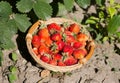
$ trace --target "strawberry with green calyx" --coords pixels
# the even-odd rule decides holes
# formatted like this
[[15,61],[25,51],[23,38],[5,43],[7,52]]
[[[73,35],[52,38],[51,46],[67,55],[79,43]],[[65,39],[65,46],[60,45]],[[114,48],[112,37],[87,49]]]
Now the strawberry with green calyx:
[[85,49],[76,49],[75,51],[74,49],[73,56],[77,59],[82,59],[86,56],[87,52],[87,50]]
[[51,59],[51,55],[47,54],[43,54],[45,55],[41,55],[40,59],[44,62],[49,63]]
[[62,56],[61,54],[55,54],[53,57],[54,60],[59,61],[61,60]]
[[69,31],[74,32],[72,33],[78,34],[80,31],[81,27],[79,25],[74,23],[75,24],[71,24],[69,28]]
[[67,30],[63,32],[67,35],[73,35],[73,33]]
[[80,41],[87,41],[89,39],[87,35],[83,33],[79,33],[77,36],[77,40]]
[[54,41],[61,41],[62,37],[63,36],[59,33],[54,33],[56,34],[52,34],[51,39]]
[[76,41],[74,37],[75,36],[69,35],[67,35],[66,38],[65,42],[69,44],[70,44]]
[[63,49],[64,54],[65,53],[68,53],[70,56],[73,52],[73,47],[70,45],[65,45]]
[[50,50],[52,53],[58,53],[59,52],[57,44],[55,42],[51,45]]
[[79,41],[81,42],[77,41],[73,43],[73,47],[77,49],[80,48],[84,48],[86,46],[86,42],[84,41]]
[[61,26],[55,23],[52,23],[47,26],[47,27],[49,31],[49,32],[56,31],[60,31],[61,30]]
[[77,59],[76,59],[72,56],[66,56],[64,59],[64,63],[66,66],[70,66],[76,64],[78,62]]
[[60,52],[63,48],[65,44],[63,41],[58,41],[57,43],[56,41],[57,48]]
[[58,42],[53,42],[53,44],[51,46],[51,51],[54,51],[52,52],[56,53],[62,50],[65,44],[63,41],[56,41]]

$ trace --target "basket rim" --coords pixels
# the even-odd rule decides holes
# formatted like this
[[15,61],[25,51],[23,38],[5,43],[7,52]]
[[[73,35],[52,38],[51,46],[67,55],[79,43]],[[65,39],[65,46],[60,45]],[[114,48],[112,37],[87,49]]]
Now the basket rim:
[[[71,71],[76,69],[80,69],[78,68],[82,67],[83,64],[81,63],[82,64],[78,63],[74,65],[68,66],[57,66],[51,65],[47,63],[44,62],[38,58],[34,52],[33,52],[31,43],[32,37],[32,36],[35,31],[39,26],[40,25],[43,23],[45,24],[49,24],[53,22],[58,23],[58,24],[62,22],[64,22],[77,23],[78,25],[78,23],[72,20],[67,19],[63,18],[60,18],[56,17],[58,18],[53,18],[46,20],[48,21],[39,20],[32,25],[29,30],[26,36],[26,42],[28,50],[30,54],[37,63],[44,68],[52,71],[59,72],[64,72]],[[89,53],[88,60],[93,54],[93,52],[90,53],[92,54]],[[94,51],[94,47],[95,49],[94,44],[92,44],[91,47],[93,47],[92,51]],[[87,59],[82,60],[84,61],[85,64],[87,61]],[[92,39],[89,40],[92,41]],[[93,41],[92,43],[94,43]],[[91,49],[90,50],[91,52]]]

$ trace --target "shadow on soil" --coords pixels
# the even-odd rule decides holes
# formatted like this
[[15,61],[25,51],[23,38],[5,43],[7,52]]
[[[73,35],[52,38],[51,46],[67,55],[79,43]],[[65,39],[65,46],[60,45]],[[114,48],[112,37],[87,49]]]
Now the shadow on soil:
[[21,56],[29,62],[31,62],[31,64],[35,66],[36,64],[31,56],[28,51],[25,39],[26,35],[26,33],[21,33],[23,32],[18,31],[18,36],[16,40],[17,41],[18,49],[20,52]]

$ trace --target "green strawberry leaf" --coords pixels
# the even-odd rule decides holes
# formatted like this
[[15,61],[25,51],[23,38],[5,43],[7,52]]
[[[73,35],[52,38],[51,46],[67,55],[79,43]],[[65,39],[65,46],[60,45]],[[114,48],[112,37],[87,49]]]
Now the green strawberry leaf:
[[51,17],[52,13],[52,7],[47,3],[41,0],[37,0],[35,4],[34,2],[33,9],[38,18],[40,18],[46,20],[46,19]]
[[14,51],[12,54],[12,59],[13,61],[17,61],[18,58],[16,53]]
[[29,27],[31,24],[32,23],[28,20],[30,20],[26,15],[20,14],[14,14],[14,18],[13,18],[17,27],[18,27],[21,32],[25,32]]
[[70,11],[71,11],[74,5],[74,0],[63,0],[64,2],[64,4],[67,10]]
[[12,10],[11,6],[8,2],[2,1],[0,3],[0,17],[6,18],[9,19],[9,15],[12,14]]
[[14,83],[14,82],[17,78],[17,76],[15,74],[11,73],[8,75],[8,78],[10,83]]
[[90,7],[90,1],[92,0],[76,0],[77,4],[81,7],[86,9],[89,5]]
[[25,13],[29,12],[33,7],[33,2],[34,4],[33,0],[19,0],[21,1],[17,2],[16,6],[19,11]]
[[11,32],[11,33],[16,34],[18,30],[17,24],[16,26],[14,19],[13,21],[13,19],[9,19],[11,20],[7,20],[9,21],[6,23],[8,27]]
[[9,69],[11,73],[16,73],[17,69],[16,67],[12,65],[12,67],[11,65]]
[[85,23],[88,24],[96,24],[96,21],[92,19],[87,19]]
[[117,16],[113,16],[113,17],[110,21],[107,28],[109,34],[115,34],[120,26],[120,15],[115,15]]
[[12,31],[9,29],[9,27],[6,22],[2,22],[1,24],[0,22],[0,37],[1,35],[0,40],[0,48],[7,49],[14,48],[15,46],[11,39],[13,35]]

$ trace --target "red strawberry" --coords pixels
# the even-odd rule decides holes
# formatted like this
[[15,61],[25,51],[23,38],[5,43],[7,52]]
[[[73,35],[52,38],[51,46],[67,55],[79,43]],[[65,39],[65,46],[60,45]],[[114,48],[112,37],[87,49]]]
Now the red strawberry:
[[55,60],[59,61],[62,57],[63,56],[59,54],[55,54],[53,58]]
[[45,53],[48,53],[49,52],[49,48],[45,45],[44,44],[42,45],[38,48],[38,52],[42,55]]
[[41,56],[40,59],[45,62],[48,63],[49,63],[50,59],[50,55],[49,54],[45,54]]
[[37,56],[40,60],[41,55],[39,54]]
[[40,29],[38,32],[38,36],[39,36],[41,41],[43,42],[47,40],[47,39],[50,35],[47,28],[42,28],[44,29]]
[[54,23],[52,23],[47,26],[47,27],[49,31],[51,30],[55,30],[60,31],[61,29],[61,28],[58,24]]
[[66,64],[64,63],[65,62],[59,61],[57,65],[60,66],[66,66]]
[[67,35],[66,38],[66,42],[69,43],[75,42],[75,40],[74,36],[70,35]]
[[86,35],[87,34],[81,33],[77,35],[77,40],[80,41],[87,41],[88,40],[88,36]]
[[51,37],[46,38],[47,40],[45,42],[45,44],[49,47],[50,47],[53,41],[49,38]]
[[76,34],[78,34],[80,32],[80,28],[77,24],[73,23],[75,24],[71,24],[69,28],[70,31]]
[[40,44],[40,39],[38,35],[34,35],[32,39],[32,43],[33,47],[39,48],[37,47],[39,47],[41,43]]
[[74,49],[73,55],[76,59],[80,59],[84,58],[87,53],[86,49],[76,49],[75,51]]
[[37,55],[39,54],[38,51],[38,49],[34,47],[33,49],[32,47],[33,52]]
[[76,41],[75,43],[74,41],[73,47],[77,49],[77,48],[84,47],[85,47],[86,43],[85,41],[79,41],[81,42]]
[[49,61],[49,64],[56,66],[57,65],[57,61],[52,59],[52,60]]
[[73,52],[73,47],[69,45],[65,45],[63,49],[63,52],[68,53],[70,56]]
[[73,35],[72,32],[71,32],[67,30],[66,30],[63,32],[67,35]]
[[58,50],[62,50],[65,44],[63,41],[59,41],[57,42],[56,42],[58,49]]
[[56,33],[52,35],[51,38],[53,41],[61,41],[62,37],[60,33]]
[[76,59],[72,56],[67,56],[64,60],[64,65],[65,63],[68,67],[69,66],[73,65],[77,63],[77,59]]

